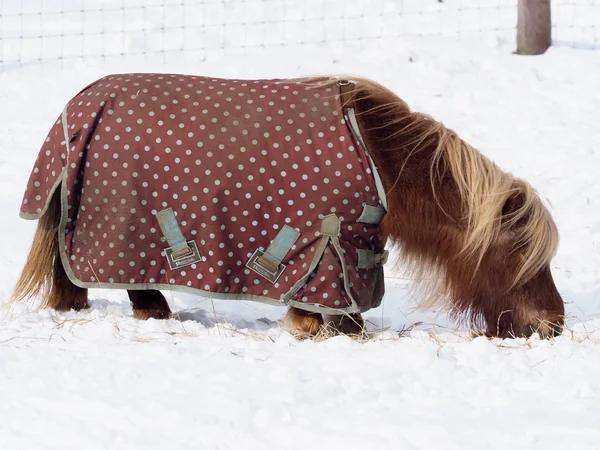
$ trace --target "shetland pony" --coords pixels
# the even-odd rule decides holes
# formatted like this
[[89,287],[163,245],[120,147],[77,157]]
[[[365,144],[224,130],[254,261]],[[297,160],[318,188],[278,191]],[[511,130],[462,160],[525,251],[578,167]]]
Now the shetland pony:
[[[387,201],[387,212],[378,230],[398,251],[401,257],[398,263],[409,270],[418,283],[422,307],[444,309],[452,317],[489,336],[522,337],[537,332],[544,338],[559,335],[563,326],[564,304],[554,284],[549,265],[558,245],[558,233],[551,216],[529,184],[504,172],[451,130],[427,115],[413,111],[393,92],[370,80],[356,79],[342,94],[342,103],[355,109],[358,125],[366,146],[380,174]],[[14,292],[16,300],[41,295],[43,306],[60,310],[87,308],[87,289],[74,285],[66,274],[59,253],[60,196],[55,194],[40,219],[28,259]],[[286,326],[297,333],[314,337],[328,320],[342,333],[360,332],[365,326],[359,314],[341,315],[334,318],[290,306],[285,319]],[[169,306],[159,290],[128,290],[135,318],[170,318]],[[333,86],[342,81],[333,77],[320,82]]]

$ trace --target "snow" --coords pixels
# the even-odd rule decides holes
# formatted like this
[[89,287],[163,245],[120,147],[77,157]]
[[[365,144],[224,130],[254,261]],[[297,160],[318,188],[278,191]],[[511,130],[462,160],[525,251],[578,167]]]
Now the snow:
[[[511,54],[512,42],[501,40],[457,40],[435,36],[345,44],[210,53],[203,62],[175,53],[158,62],[135,58],[49,63],[5,70],[0,80],[0,198],[2,243],[0,265],[0,449],[124,448],[129,449],[215,449],[392,448],[401,450],[599,448],[600,435],[600,265],[599,158],[600,52],[557,46],[541,57],[521,57]],[[59,313],[7,301],[25,259],[36,224],[17,218],[21,197],[35,157],[48,130],[67,100],[88,83],[110,72],[155,71],[235,77],[279,77],[329,73],[363,75],[384,83],[412,105],[444,122],[505,169],[529,180],[547,200],[561,233],[561,245],[551,268],[569,314],[565,334],[551,341],[472,338],[467,331],[437,312],[416,312],[410,283],[389,264],[386,296],[382,307],[364,314],[375,337],[364,344],[343,336],[321,342],[297,341],[279,327],[285,309],[251,302],[224,302],[167,292],[168,301],[180,317],[166,321],[134,321],[125,291],[92,290],[90,311]]]

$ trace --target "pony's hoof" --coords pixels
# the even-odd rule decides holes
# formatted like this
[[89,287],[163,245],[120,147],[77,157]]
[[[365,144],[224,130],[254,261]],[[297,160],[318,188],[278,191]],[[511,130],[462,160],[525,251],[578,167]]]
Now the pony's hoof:
[[355,337],[366,337],[366,330],[364,320],[360,314],[350,314],[352,315],[329,316],[326,326],[328,332],[334,335],[345,335]]
[[321,314],[308,312],[294,308],[290,308],[286,314],[284,321],[285,328],[294,336],[299,339],[313,338],[318,334],[324,322]]
[[140,320],[146,320],[152,318],[158,320],[165,320],[171,318],[172,316],[171,312],[159,309],[153,309],[143,310],[133,310],[133,318]]
[[76,311],[78,311],[88,309],[90,308],[90,306],[87,298],[76,301],[73,305],[72,308],[73,309]]

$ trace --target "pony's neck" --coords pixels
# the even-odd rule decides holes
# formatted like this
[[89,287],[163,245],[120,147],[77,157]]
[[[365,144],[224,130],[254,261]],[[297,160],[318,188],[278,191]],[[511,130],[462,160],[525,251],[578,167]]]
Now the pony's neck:
[[447,131],[442,124],[423,114],[412,112],[406,104],[392,94],[384,90],[368,91],[363,95],[359,90],[354,100],[359,126],[366,145],[379,171],[386,193],[388,209],[380,228],[383,237],[389,239],[392,245],[398,247],[403,269],[408,269],[423,289],[421,305],[431,307],[443,304],[443,298],[464,299],[467,303],[450,308],[456,312],[466,308],[473,296],[468,283],[460,280],[468,280],[477,269],[475,260],[461,256],[468,230],[461,194],[456,183],[440,158],[440,146],[446,145]]
[[[402,245],[404,251],[411,249],[421,254],[430,252],[431,258],[438,258],[443,247],[453,247],[441,252],[451,257],[462,243],[458,235],[465,230],[465,225],[460,194],[451,176],[445,171],[432,170],[432,163],[443,135],[439,131],[440,124],[427,116],[417,113],[412,113],[407,105],[399,100],[390,105],[390,99],[368,96],[362,97],[359,93],[355,101],[359,126],[368,149],[380,173],[387,196],[388,212],[382,224],[382,232],[385,236]],[[456,239],[449,239],[452,234],[456,234]]]

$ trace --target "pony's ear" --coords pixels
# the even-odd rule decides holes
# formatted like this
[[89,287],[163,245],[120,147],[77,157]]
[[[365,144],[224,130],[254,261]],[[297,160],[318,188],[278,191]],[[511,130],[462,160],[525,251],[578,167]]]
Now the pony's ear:
[[520,180],[514,180],[512,187],[505,200],[502,210],[502,222],[506,224],[514,224],[522,219],[523,208],[526,202],[526,192],[525,187]]
[[518,190],[513,190],[506,199],[502,209],[502,216],[504,219],[508,219],[514,216],[516,212],[520,210],[523,206],[525,202],[525,197],[522,191]]

